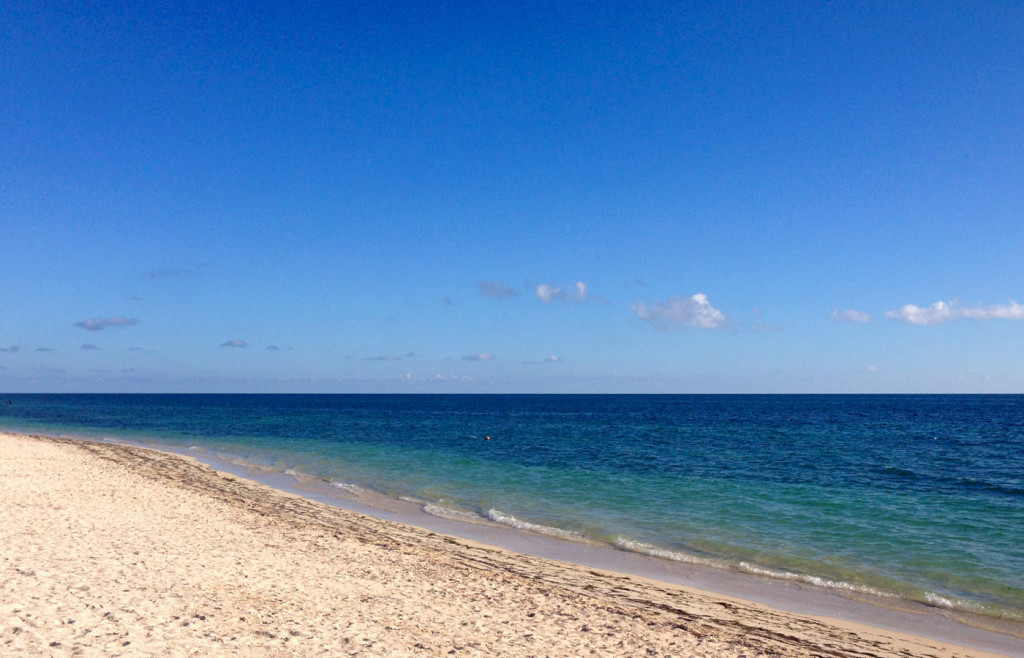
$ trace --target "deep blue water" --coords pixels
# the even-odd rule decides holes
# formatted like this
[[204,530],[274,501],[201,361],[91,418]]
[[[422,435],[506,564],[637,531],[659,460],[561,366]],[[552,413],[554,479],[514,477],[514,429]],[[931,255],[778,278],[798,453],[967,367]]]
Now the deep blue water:
[[432,513],[479,517],[549,534],[586,537],[630,550],[804,581],[823,586],[893,596],[1024,621],[1024,396],[930,396],[450,395],[9,395],[0,398],[0,426],[10,430],[72,433],[213,450],[323,478],[341,486],[352,485],[421,501]]

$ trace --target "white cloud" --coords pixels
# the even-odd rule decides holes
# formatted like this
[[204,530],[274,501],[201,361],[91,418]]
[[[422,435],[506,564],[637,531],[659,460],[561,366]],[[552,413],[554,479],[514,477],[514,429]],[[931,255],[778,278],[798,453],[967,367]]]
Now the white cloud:
[[553,285],[543,283],[537,286],[535,291],[537,296],[546,303],[549,303],[557,300],[583,302],[591,299],[587,286],[584,282],[580,281],[573,286]]
[[976,306],[960,310],[960,315],[966,318],[986,320],[987,319],[1024,319],[1024,305],[1018,304],[1011,300],[1009,305]]
[[944,323],[956,317],[952,306],[943,301],[939,301],[926,308],[922,308],[912,304],[908,304],[895,311],[887,311],[885,315],[890,319],[900,319],[913,324],[924,325],[935,325]]
[[560,362],[564,360],[555,355],[552,355],[545,359],[548,362]]
[[91,318],[73,323],[76,326],[91,331],[98,331],[111,326],[131,326],[139,324],[140,320],[132,318],[127,318],[120,316],[105,318]]
[[479,292],[484,296],[499,299],[514,297],[519,295],[518,291],[506,285],[499,281],[486,281],[477,283]]
[[871,365],[867,367],[867,370],[871,372],[877,372],[881,369],[877,366],[875,365]]
[[930,306],[922,308],[912,304],[907,304],[897,310],[886,312],[886,318],[900,320],[923,326],[931,326],[962,318],[981,320],[998,319],[1011,319],[1024,320],[1024,306],[1013,301],[1006,305],[978,305],[971,307],[961,307],[957,301],[946,302],[942,301],[937,301]]
[[867,323],[871,321],[871,316],[865,312],[854,310],[837,311],[839,310],[834,309],[830,315],[831,318],[838,321],[856,323]]
[[725,325],[727,321],[726,315],[711,305],[706,295],[698,293],[688,298],[678,296],[674,296],[663,302],[655,302],[650,305],[644,302],[636,302],[630,305],[633,312],[641,319],[649,321],[659,330],[672,330],[679,326],[685,326],[709,329],[719,328]]
[[488,353],[478,353],[467,355],[462,357],[462,360],[471,361],[487,361],[492,360],[496,358],[494,354]]
[[386,377],[362,378],[351,378],[347,381],[397,381],[407,383],[421,384],[457,382],[457,383],[472,382],[476,380],[472,377],[467,376],[437,373],[431,376],[414,374],[410,372],[394,376]]
[[233,339],[219,345],[221,347],[238,348],[244,348],[248,346],[245,340],[238,339]]

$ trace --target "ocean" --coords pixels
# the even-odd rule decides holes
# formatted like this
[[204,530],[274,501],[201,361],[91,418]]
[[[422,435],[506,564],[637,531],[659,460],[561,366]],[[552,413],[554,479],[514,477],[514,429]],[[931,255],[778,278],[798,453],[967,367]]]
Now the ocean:
[[498,524],[569,540],[850,593],[909,601],[1018,622],[1024,621],[1024,396],[1004,395],[176,395],[78,395],[11,394],[0,396],[0,429],[149,444],[214,455],[333,485],[339,492],[364,491],[417,503],[429,514],[461,521]]

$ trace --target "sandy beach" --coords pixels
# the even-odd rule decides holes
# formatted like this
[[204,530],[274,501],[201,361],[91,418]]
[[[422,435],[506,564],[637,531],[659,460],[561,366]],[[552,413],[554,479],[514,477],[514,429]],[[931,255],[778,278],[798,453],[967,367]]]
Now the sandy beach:
[[0,433],[0,654],[57,656],[214,655],[272,656],[369,655],[880,656],[971,656],[994,655],[844,621],[796,614],[695,589],[524,555],[337,508],[216,471],[189,458],[137,447]]

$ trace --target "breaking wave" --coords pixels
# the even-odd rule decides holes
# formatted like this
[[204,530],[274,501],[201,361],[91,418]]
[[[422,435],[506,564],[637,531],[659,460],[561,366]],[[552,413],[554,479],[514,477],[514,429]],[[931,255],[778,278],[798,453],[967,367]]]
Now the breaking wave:
[[422,508],[424,512],[436,517],[450,520],[471,523],[480,523],[487,520],[478,514],[471,512],[453,509],[432,503],[425,503]]
[[491,508],[487,513],[487,517],[492,521],[518,529],[544,535],[566,539],[576,540],[580,540],[584,539],[582,535],[574,532],[554,527],[537,524],[523,520],[495,509]]

